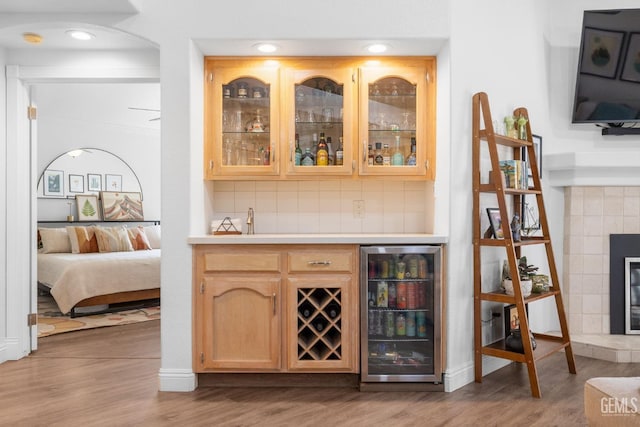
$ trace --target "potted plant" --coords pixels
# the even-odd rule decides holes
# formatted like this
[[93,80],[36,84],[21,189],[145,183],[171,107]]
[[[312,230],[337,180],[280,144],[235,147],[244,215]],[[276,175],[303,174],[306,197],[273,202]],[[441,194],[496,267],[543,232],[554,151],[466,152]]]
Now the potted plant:
[[[523,296],[526,297],[531,294],[533,284],[532,279],[538,269],[538,267],[528,264],[526,256],[522,256],[518,261],[518,273],[520,281],[520,284]],[[508,295],[514,295],[512,276],[509,267],[507,260],[504,260],[502,272],[502,285]]]

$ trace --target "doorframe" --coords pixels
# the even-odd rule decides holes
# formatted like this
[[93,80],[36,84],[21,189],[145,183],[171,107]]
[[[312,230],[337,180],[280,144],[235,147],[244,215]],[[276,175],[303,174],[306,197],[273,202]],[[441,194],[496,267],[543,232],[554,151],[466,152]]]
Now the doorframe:
[[[37,325],[30,327],[26,324],[29,313],[37,313],[37,249],[36,245],[37,223],[37,121],[28,121],[27,116],[27,107],[30,103],[29,88],[35,84],[76,83],[139,83],[160,82],[160,67],[79,69],[55,66],[30,66],[6,65],[7,145],[6,172],[7,179],[6,186],[7,195],[6,224],[7,259],[5,311],[7,315],[6,360],[17,360],[24,357],[37,348]],[[9,202],[14,203],[14,208],[8,210]]]

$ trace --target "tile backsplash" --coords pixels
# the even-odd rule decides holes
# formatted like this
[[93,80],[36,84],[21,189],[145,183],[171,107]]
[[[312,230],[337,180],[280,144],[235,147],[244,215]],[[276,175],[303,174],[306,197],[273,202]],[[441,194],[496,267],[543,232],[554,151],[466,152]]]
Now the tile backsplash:
[[[245,220],[250,206],[255,210],[255,233],[430,233],[432,228],[433,208],[433,186],[429,181],[357,180],[329,180],[323,181],[217,181],[213,183],[213,219],[220,219],[228,216]],[[357,208],[354,203],[362,205],[362,210]]]
[[609,334],[609,234],[640,234],[640,187],[586,187],[578,186],[565,188],[564,246],[563,269],[563,294],[571,333],[582,334]]

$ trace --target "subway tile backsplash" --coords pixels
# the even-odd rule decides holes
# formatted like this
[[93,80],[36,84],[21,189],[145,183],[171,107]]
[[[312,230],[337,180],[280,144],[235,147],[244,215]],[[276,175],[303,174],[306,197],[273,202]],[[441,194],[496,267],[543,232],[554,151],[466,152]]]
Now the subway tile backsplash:
[[[226,216],[245,219],[249,207],[253,207],[255,212],[255,233],[430,233],[428,219],[433,209],[429,188],[430,184],[426,181],[340,180],[322,181],[217,181],[213,183],[213,205],[214,219],[220,219]],[[354,201],[363,201],[362,214],[354,205]]]

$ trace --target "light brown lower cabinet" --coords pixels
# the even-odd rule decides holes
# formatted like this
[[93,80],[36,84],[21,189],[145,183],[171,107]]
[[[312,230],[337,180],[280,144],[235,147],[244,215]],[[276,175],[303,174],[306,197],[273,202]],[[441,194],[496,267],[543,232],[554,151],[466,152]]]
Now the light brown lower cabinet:
[[358,373],[359,320],[357,245],[195,245],[193,250],[194,264],[194,371],[198,373],[215,372],[315,372]]

